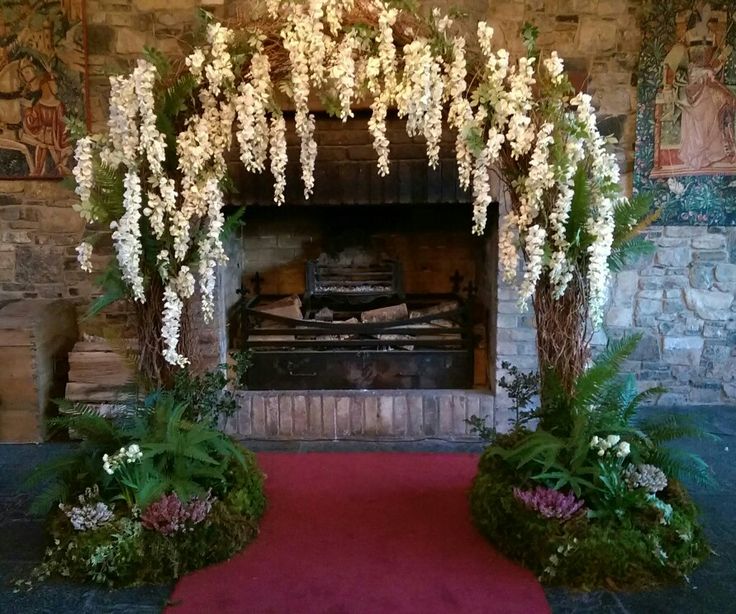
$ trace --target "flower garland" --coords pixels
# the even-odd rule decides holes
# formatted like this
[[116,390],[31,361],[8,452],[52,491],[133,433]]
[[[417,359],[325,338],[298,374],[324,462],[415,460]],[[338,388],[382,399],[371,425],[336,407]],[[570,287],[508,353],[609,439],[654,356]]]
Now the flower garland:
[[[226,157],[235,133],[241,161],[248,171],[260,173],[268,167],[274,178],[274,202],[284,204],[287,166],[286,123],[280,108],[284,94],[293,105],[305,198],[313,192],[317,144],[314,137],[316,121],[309,105],[313,94],[327,92],[335,99],[336,114],[343,122],[352,116],[352,103],[370,96],[369,130],[377,156],[377,171],[382,177],[390,172],[390,149],[386,123],[391,107],[406,121],[407,134],[425,137],[429,165],[438,165],[445,111],[449,127],[455,131],[455,154],[460,185],[473,191],[473,233],[484,233],[488,208],[498,196],[491,187],[491,169],[501,169],[513,204],[500,227],[500,259],[506,280],[518,282],[520,304],[527,304],[542,276],[548,275],[556,297],[563,296],[577,267],[583,266],[593,322],[600,322],[609,274],[607,262],[613,241],[613,212],[618,200],[618,167],[597,127],[589,95],[570,96],[562,59],[554,52],[544,59],[533,53],[512,63],[508,51],[493,48],[494,29],[483,21],[478,24],[479,70],[470,83],[465,38],[452,33],[453,21],[437,12],[416,31],[401,24],[404,13],[383,0],[267,0],[268,18],[278,25],[278,36],[267,37],[259,27],[246,31],[249,49],[246,53],[234,31],[214,21],[207,26],[205,44],[185,57],[186,74],[194,83],[194,103],[187,107],[183,128],[175,135],[177,168],[166,170],[167,138],[159,129],[156,86],[160,77],[153,63],[141,59],[129,76],[112,77],[108,129],[106,137],[83,137],[77,142],[75,176],[80,203],[76,208],[87,222],[100,219],[94,207],[95,165],[101,164],[123,173],[123,210],[110,224],[119,267],[135,301],[146,301],[141,225],[145,219],[160,247],[155,260],[164,288],[162,337],[166,362],[183,366],[188,360],[178,352],[183,305],[199,288],[205,320],[213,317],[216,267],[227,260],[222,241]],[[575,259],[567,230],[575,189],[575,175],[583,165],[592,179],[590,208],[585,230],[593,238],[582,265]],[[85,242],[77,249],[81,267],[90,270],[91,245]],[[373,26],[355,27],[363,19]],[[350,17],[359,10],[361,19]]]

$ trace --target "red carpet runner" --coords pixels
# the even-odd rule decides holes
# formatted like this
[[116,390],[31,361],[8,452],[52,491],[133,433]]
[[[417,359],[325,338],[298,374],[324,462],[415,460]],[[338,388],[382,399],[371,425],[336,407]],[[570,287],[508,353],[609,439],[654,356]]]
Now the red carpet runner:
[[288,613],[350,614],[457,613],[537,614],[550,612],[542,589],[532,574],[501,557],[476,532],[469,519],[467,491],[476,469],[476,455],[396,453],[324,453],[292,454],[271,453],[258,455],[267,477],[268,508],[257,541],[229,561],[183,577],[175,589],[167,614]]

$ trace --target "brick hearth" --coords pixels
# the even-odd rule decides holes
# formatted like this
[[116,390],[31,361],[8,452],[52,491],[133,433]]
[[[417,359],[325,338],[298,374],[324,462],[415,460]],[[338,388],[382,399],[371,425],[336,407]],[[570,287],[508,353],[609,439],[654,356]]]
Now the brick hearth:
[[342,391],[238,391],[236,395],[239,411],[226,423],[226,429],[232,434],[245,439],[417,439],[432,437],[459,440],[478,440],[470,432],[465,420],[472,415],[487,417],[489,426],[495,422],[498,429],[503,431],[507,422],[505,412],[494,412],[494,396],[479,391],[450,390]]

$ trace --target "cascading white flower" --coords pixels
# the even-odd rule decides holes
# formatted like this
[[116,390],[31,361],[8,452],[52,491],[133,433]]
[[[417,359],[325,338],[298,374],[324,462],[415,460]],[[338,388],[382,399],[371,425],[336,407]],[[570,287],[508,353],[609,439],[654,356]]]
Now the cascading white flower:
[[427,141],[427,149],[430,166],[437,166],[442,131],[442,107],[444,88],[441,65],[433,54],[428,39],[418,38],[404,47],[403,52],[404,66],[403,77],[398,85],[395,97],[399,117],[406,117],[406,130],[408,135],[412,137],[418,134],[423,134]]
[[270,75],[270,63],[268,57],[262,53],[256,53],[251,60],[251,82],[242,82],[238,89],[238,94],[234,101],[239,124],[239,129],[236,134],[240,151],[240,158],[248,172],[260,172],[264,171],[268,150],[268,118],[267,107],[272,95],[272,85]]
[[141,185],[140,178],[136,170],[128,170],[124,179],[124,212],[118,221],[114,221],[109,225],[113,231],[112,236],[119,265],[123,279],[129,286],[135,300],[144,303],[146,299],[144,284],[140,263],[142,252],[140,221],[142,204]]
[[93,269],[91,261],[91,257],[93,252],[93,246],[87,242],[82,242],[76,249],[78,262],[82,271],[90,273],[94,270]]
[[164,304],[162,318],[162,326],[161,335],[163,343],[163,354],[164,358],[169,364],[183,367],[189,364],[189,360],[178,351],[179,342],[181,327],[181,320],[184,308],[184,304],[174,287],[168,286],[164,290]]
[[286,130],[286,124],[283,115],[280,114],[271,118],[269,145],[270,149],[271,167],[271,171],[274,178],[274,202],[279,206],[284,204],[285,198],[286,176],[286,169],[288,160],[287,153]]
[[90,222],[95,220],[95,215],[90,203],[92,191],[94,186],[93,163],[93,142],[92,138],[88,136],[84,136],[77,141],[75,148],[75,157],[76,163],[73,169],[73,174],[76,184],[75,191],[80,198],[80,202],[74,205],[74,210],[78,212],[81,217],[87,221]]
[[330,79],[334,84],[340,103],[340,118],[344,122],[353,115],[351,107],[355,94],[356,82],[356,65],[354,55],[359,46],[357,35],[353,32],[349,32],[343,39],[338,46],[328,71]]

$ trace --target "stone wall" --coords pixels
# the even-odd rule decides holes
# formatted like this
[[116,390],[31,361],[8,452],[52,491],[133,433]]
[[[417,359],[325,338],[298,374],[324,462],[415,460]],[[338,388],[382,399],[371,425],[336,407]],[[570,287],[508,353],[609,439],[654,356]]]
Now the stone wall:
[[609,333],[614,336],[635,331],[643,335],[642,342],[627,366],[628,370],[635,372],[642,386],[663,385],[669,390],[658,401],[666,405],[736,402],[736,228],[670,227],[652,229],[648,234],[657,247],[655,255],[618,274],[612,291],[611,306],[605,319]]
[[[673,390],[662,401],[678,403],[734,400],[734,334],[733,267],[735,263],[733,229],[664,227],[652,231],[659,248],[654,259],[623,273],[616,281],[608,323],[613,335],[634,328],[646,334],[638,359],[629,365],[643,382],[664,382]],[[603,131],[617,135],[625,185],[630,185],[635,127],[635,74],[641,37],[637,23],[638,0],[446,0],[423,3],[429,6],[462,6],[469,14],[469,30],[478,19],[486,19],[497,28],[497,43],[519,50],[518,28],[527,20],[539,26],[541,46],[557,49],[573,74],[574,81],[592,93],[601,113]],[[64,298],[85,306],[94,290],[90,278],[77,269],[74,249],[83,234],[83,225],[71,208],[75,197],[55,181],[0,181],[0,301],[19,298]],[[195,10],[203,4],[212,5],[220,16],[254,9],[252,0],[87,0],[92,129],[103,129],[107,103],[108,75],[127,69],[147,44],[172,53],[183,51],[190,40]],[[534,365],[534,335],[529,314],[518,314],[511,289],[501,287],[498,291],[498,361],[508,360],[528,369]],[[503,394],[496,405],[504,406]]]

